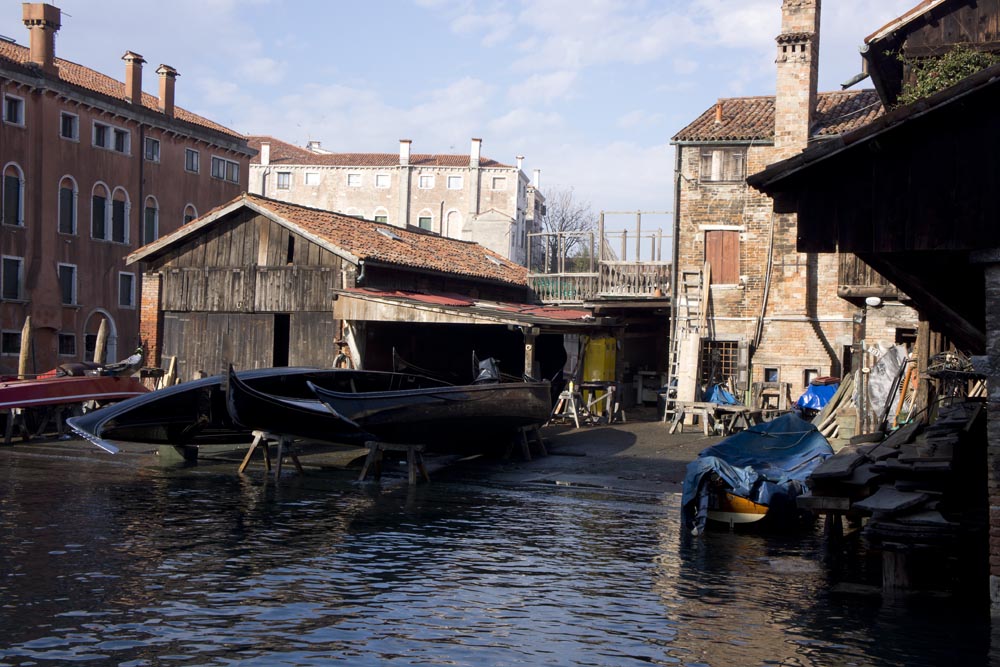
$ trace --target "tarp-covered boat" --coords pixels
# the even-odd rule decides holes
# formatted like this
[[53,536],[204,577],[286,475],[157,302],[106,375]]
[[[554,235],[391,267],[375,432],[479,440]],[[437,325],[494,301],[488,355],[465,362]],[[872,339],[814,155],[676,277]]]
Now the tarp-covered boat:
[[708,519],[729,525],[756,522],[766,517],[783,518],[798,518],[794,499],[809,492],[804,482],[811,472],[834,452],[813,424],[803,420],[792,412],[770,421],[760,424],[735,434],[704,450],[688,466],[683,485],[682,512],[686,529],[697,535],[703,531]]

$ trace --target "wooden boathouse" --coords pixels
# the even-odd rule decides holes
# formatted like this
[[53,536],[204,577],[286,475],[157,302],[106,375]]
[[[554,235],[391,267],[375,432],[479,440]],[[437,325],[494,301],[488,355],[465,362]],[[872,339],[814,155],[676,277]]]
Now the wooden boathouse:
[[561,333],[568,331],[586,332],[609,324],[584,309],[540,308],[530,303],[525,268],[475,243],[451,239],[411,227],[405,229],[337,213],[305,207],[247,194],[239,197],[127,256],[127,263],[142,265],[141,335],[154,365],[176,356],[178,378],[189,379],[199,372],[218,374],[230,361],[239,369],[279,366],[332,366],[337,362],[361,368],[390,369],[395,355],[425,368],[448,369],[470,381],[472,353],[500,358],[504,371],[517,374],[532,367],[537,376],[548,377],[565,362]]

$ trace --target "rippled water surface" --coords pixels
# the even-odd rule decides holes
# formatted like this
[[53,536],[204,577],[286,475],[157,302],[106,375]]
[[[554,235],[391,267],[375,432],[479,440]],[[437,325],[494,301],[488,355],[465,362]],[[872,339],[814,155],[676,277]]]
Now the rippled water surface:
[[989,665],[989,632],[982,611],[939,600],[888,604],[876,595],[839,592],[831,574],[839,567],[825,562],[819,533],[793,539],[714,533],[691,543],[679,539],[677,497],[632,496],[552,486],[509,487],[443,479],[413,489],[352,484],[342,476],[284,480],[278,488],[258,477],[194,470],[170,471],[107,463],[107,458],[57,459],[34,456],[0,449],[0,665],[328,665],[895,665]]

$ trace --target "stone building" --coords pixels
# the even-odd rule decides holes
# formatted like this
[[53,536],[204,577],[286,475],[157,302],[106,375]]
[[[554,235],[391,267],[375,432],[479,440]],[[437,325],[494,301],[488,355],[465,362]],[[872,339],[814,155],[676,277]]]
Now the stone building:
[[125,267],[125,254],[240,193],[245,187],[251,151],[242,135],[175,105],[176,70],[164,64],[158,68],[159,96],[142,92],[143,57],[131,51],[124,53],[124,82],[55,56],[55,35],[61,24],[61,10],[45,3],[23,4],[23,19],[30,32],[30,46],[0,40],[0,89],[3,99],[3,121],[0,125],[0,167],[3,171],[2,220],[0,227],[0,374],[17,371],[24,321],[31,316],[32,334],[29,374],[92,355],[100,323],[108,323],[108,361],[129,354],[139,342],[139,277],[134,268]]
[[[674,315],[674,344],[678,361],[671,368],[688,368],[699,383],[728,382],[736,391],[745,392],[756,382],[782,382],[794,399],[814,377],[843,374],[849,364],[853,317],[858,305],[836,296],[859,298],[870,294],[884,300],[885,306],[872,320],[871,331],[893,343],[898,333],[915,331],[918,320],[911,309],[899,303],[899,294],[886,284],[873,291],[852,290],[857,280],[847,274],[861,273],[854,258],[798,252],[795,214],[774,213],[771,199],[747,186],[746,176],[815,144],[835,138],[882,115],[882,105],[875,90],[817,93],[820,0],[783,0],[781,33],[777,39],[777,84],[775,96],[721,99],[671,139],[676,151],[675,234],[676,289]],[[695,343],[684,346],[681,341],[693,335]]]
[[536,220],[529,208],[529,182],[521,170],[523,158],[518,157],[516,166],[507,165],[481,155],[482,139],[473,138],[469,155],[411,154],[411,140],[399,140],[399,153],[337,153],[324,150],[319,141],[311,141],[305,149],[271,137],[255,136],[249,139],[251,147],[259,149],[259,154],[250,164],[250,191],[282,201],[353,215],[399,227],[417,227],[451,238],[476,242],[520,264],[526,264],[528,233],[536,230],[529,227],[529,220]]

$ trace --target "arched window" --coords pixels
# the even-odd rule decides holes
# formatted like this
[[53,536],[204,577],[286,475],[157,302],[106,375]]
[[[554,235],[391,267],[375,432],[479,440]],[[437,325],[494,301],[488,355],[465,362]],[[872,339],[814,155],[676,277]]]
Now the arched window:
[[152,242],[159,238],[159,208],[157,200],[154,196],[148,196],[145,202],[142,233],[141,244],[147,244]]
[[123,187],[116,187],[112,195],[111,224],[111,241],[119,243],[128,243],[129,239],[129,220],[130,204],[127,192]]
[[183,223],[186,224],[190,222],[198,217],[198,213],[194,205],[189,203],[185,207],[183,215]]
[[384,207],[380,207],[382,206],[376,208],[373,215],[373,219],[375,222],[386,223],[388,222],[388,210]]
[[110,192],[105,184],[98,182],[93,187],[91,199],[91,235],[93,239],[107,240],[109,237],[108,230]]
[[442,235],[452,238],[461,238],[462,230],[462,216],[460,212],[456,210],[450,210],[446,215],[446,220],[445,227],[442,231]]
[[11,162],[4,166],[3,173],[3,224],[17,226],[23,226],[24,222],[23,212],[24,194],[24,181],[23,172],[17,163]]
[[77,208],[78,190],[76,181],[72,177],[67,175],[62,178],[59,184],[58,217],[58,233],[73,235],[77,234]]
[[433,213],[429,209],[425,209],[418,214],[418,227],[425,230],[432,230],[433,226]]

